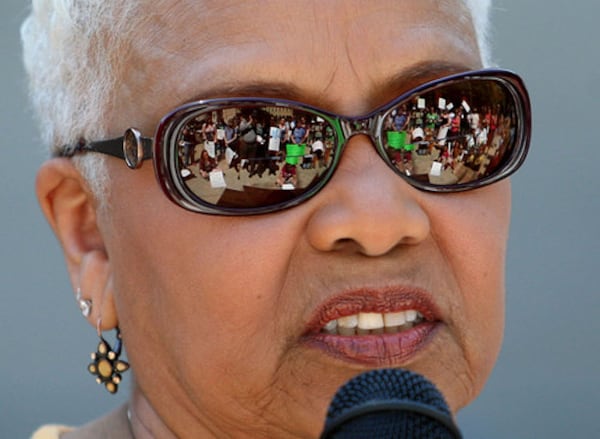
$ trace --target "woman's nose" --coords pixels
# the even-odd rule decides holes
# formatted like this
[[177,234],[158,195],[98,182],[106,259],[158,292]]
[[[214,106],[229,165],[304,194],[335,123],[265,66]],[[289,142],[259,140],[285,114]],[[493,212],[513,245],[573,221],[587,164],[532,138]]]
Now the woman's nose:
[[317,203],[308,222],[306,231],[310,244],[316,249],[322,251],[356,251],[369,256],[382,256],[400,245],[415,245],[424,240],[430,233],[429,217],[416,200],[417,191],[392,171],[378,155],[368,136],[360,134],[352,137],[344,149],[341,160],[333,177],[313,200]]

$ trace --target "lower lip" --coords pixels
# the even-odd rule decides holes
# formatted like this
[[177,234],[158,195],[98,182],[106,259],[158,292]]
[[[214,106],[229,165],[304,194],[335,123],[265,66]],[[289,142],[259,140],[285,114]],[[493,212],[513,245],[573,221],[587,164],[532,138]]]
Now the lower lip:
[[358,364],[379,367],[401,366],[413,358],[416,354],[424,349],[433,336],[440,324],[439,322],[423,322],[409,330],[392,334],[370,335],[344,336],[322,333],[308,335],[305,340],[308,345],[321,350],[333,357]]

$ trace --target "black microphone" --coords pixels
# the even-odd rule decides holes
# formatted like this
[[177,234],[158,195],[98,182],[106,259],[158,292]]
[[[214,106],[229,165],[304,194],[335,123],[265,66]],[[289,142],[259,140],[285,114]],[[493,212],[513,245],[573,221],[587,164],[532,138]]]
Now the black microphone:
[[462,435],[454,422],[450,411],[442,395],[434,385],[421,375],[402,369],[381,369],[367,372],[354,377],[338,390],[329,407],[323,433],[320,439],[363,439],[368,438],[387,439],[462,439]]

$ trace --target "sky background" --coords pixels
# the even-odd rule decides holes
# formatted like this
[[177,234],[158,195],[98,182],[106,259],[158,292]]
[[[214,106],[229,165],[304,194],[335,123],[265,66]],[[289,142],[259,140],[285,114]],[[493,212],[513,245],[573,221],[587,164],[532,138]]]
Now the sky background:
[[[599,214],[600,126],[598,107],[600,100],[600,25],[600,4],[594,0],[557,1],[496,0],[494,11],[494,57],[498,65],[520,72],[529,86],[533,107],[534,132],[530,156],[521,171],[513,178],[513,217],[507,263],[507,320],[504,346],[496,368],[481,396],[457,418],[465,438],[510,439],[532,438],[600,437],[597,409],[600,405],[600,289],[597,284],[600,256]],[[58,246],[39,210],[32,191],[36,169],[45,158],[27,105],[18,29],[29,8],[26,0],[4,0],[0,20],[0,133],[0,207],[0,438],[27,438],[38,425],[51,422],[80,424],[122,403],[126,392],[114,397],[103,391],[86,371],[89,355],[98,342],[95,333],[78,313]]]

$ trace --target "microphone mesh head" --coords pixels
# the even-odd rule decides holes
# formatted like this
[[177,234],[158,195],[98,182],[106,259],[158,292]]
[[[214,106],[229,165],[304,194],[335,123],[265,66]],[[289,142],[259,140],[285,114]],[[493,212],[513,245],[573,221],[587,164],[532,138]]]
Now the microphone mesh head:
[[[331,425],[339,423],[338,427],[321,437],[322,439],[395,438],[440,439],[461,437],[457,429],[451,430],[443,422],[454,426],[450,411],[442,395],[433,384],[421,375],[403,369],[382,369],[364,373],[352,379],[338,390],[328,410],[325,431]],[[403,405],[401,409],[384,408],[384,404],[394,405],[395,401]],[[350,419],[340,422],[341,417],[345,417],[352,413],[361,413],[355,416],[350,415]],[[434,416],[422,412],[421,407],[425,407],[426,412],[430,411]],[[369,404],[373,409],[368,409]],[[414,412],[411,406],[415,407]]]

